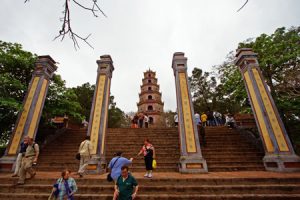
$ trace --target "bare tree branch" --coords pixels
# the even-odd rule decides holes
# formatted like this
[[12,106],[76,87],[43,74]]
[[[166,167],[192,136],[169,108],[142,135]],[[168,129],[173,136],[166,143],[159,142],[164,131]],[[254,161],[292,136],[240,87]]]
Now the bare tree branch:
[[248,0],[246,0],[246,2],[242,5],[244,6],[240,7],[237,11],[238,12],[243,9],[248,2]]
[[[87,10],[93,13],[94,17],[98,17],[97,12],[100,12],[103,16],[107,17],[103,11],[100,8],[97,1],[99,0],[89,0],[93,3],[91,7],[88,7],[83,5],[76,0],[65,0],[63,14],[64,14],[63,18],[61,18],[62,23],[62,27],[61,28],[59,31],[59,35],[58,35],[53,39],[55,40],[59,38],[61,38],[61,42],[62,41],[64,40],[66,35],[68,35],[73,42],[73,44],[76,51],[78,47],[79,49],[80,47],[78,41],[78,39],[83,41],[89,46],[92,48],[94,47],[87,41],[91,34],[90,34],[86,37],[82,37],[72,30],[71,24],[70,11],[69,6],[71,2],[75,3],[75,4],[83,9]],[[29,0],[25,0],[24,4],[25,3],[29,2]]]
[[[80,7],[86,10],[88,10],[92,12],[95,17],[99,17],[94,13],[98,11],[100,11],[106,18],[107,16],[105,14],[100,8],[97,3],[97,0],[91,0],[93,1],[93,5],[92,8],[90,8],[86,7],[79,3],[75,0],[71,0]],[[97,9],[94,8],[97,7]]]

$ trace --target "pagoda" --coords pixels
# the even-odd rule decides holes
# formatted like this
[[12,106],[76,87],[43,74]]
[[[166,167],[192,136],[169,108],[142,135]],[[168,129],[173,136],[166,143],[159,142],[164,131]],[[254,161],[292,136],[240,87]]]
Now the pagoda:
[[144,72],[144,78],[142,79],[141,92],[140,94],[139,92],[139,101],[137,104],[138,108],[138,112],[141,113],[141,112],[148,115],[150,128],[151,127],[161,127],[165,125],[164,120],[162,115],[163,113],[163,108],[164,104],[161,99],[162,94],[159,91],[159,86],[157,83],[156,72],[153,71],[149,69],[148,71]]

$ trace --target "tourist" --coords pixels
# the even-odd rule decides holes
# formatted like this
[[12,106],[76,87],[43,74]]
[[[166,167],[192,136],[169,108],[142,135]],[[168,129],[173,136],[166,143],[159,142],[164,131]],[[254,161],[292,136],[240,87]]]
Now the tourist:
[[148,114],[145,114],[144,117],[145,128],[148,128],[149,124],[149,121]]
[[12,177],[17,177],[19,176],[19,172],[21,167],[22,159],[25,154],[26,150],[28,146],[28,144],[29,136],[25,136],[23,141],[20,146],[20,150],[17,157],[15,165],[15,169],[13,174]]
[[195,120],[196,124],[197,125],[201,123],[200,116],[197,112],[196,112],[194,116],[195,116]]
[[121,176],[119,176],[116,182],[115,186],[115,190],[113,198],[113,200],[128,200],[135,199],[137,195],[138,189],[138,184],[135,178],[128,172],[129,170],[128,166],[123,166],[121,169]]
[[143,128],[144,118],[144,114],[143,113],[139,113],[138,118],[138,124],[139,128]]
[[81,178],[85,172],[87,165],[88,167],[88,162],[90,161],[91,157],[91,152],[93,148],[92,149],[92,145],[90,141],[90,136],[86,136],[84,141],[82,142],[81,143],[78,152],[80,155],[80,166],[78,172],[79,177]]
[[235,122],[234,118],[232,114],[228,114],[226,117],[226,119],[225,126],[229,126],[230,129],[235,128]]
[[144,177],[152,178],[152,169],[153,171],[152,163],[154,158],[155,160],[155,150],[153,146],[148,139],[145,139],[144,144],[141,149],[139,153],[138,152],[138,156],[143,153],[144,157],[146,170],[146,175],[145,173]]
[[[49,198],[50,199],[63,200],[65,199],[70,200],[74,200],[74,195],[77,190],[77,186],[75,181],[74,178],[70,177],[71,172],[68,170],[64,170],[61,174],[62,177],[57,180],[53,187],[51,195]],[[54,199],[53,197],[54,195]]]
[[174,118],[175,127],[179,126],[178,125],[178,115],[179,114],[175,113]]
[[135,114],[134,119],[133,117],[134,128],[138,128],[138,122],[139,118],[138,114]]
[[23,185],[25,183],[26,173],[29,173],[30,175],[30,179],[32,179],[36,174],[35,170],[33,169],[33,165],[36,165],[38,159],[39,153],[39,146],[38,144],[34,142],[33,138],[29,138],[28,141],[28,145],[26,149],[26,151],[23,158],[22,159],[21,167],[19,173],[19,178],[18,183],[19,185]]
[[117,152],[115,157],[111,160],[108,166],[111,176],[114,181],[118,180],[117,179],[121,174],[121,168],[124,166],[130,166],[128,165],[132,164],[133,158],[128,159],[124,157],[122,157],[122,152]]
[[135,128],[134,117],[135,116],[130,116],[131,124],[131,128]]
[[214,122],[213,112],[209,110],[208,112],[207,110],[207,125],[210,126],[215,126],[215,120]]
[[207,124],[207,115],[203,112],[202,111],[201,118],[202,125],[204,128]]
[[88,128],[88,124],[89,124],[86,120],[85,118],[82,122],[82,124],[85,130],[86,129]]
[[217,126],[221,126],[222,124],[222,114],[216,111],[214,111],[213,114],[215,121]]
[[205,127],[200,123],[198,124],[197,125],[198,135],[200,142],[201,146],[202,144],[204,148],[206,145],[205,131]]

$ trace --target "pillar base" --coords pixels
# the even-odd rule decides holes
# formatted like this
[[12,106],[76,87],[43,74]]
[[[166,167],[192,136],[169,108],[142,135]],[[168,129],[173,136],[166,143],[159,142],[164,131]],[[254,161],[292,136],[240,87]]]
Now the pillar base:
[[0,172],[12,172],[14,169],[15,162],[17,157],[15,156],[4,156],[0,158]]
[[90,159],[89,164],[87,168],[88,174],[102,174],[106,173],[107,164],[105,158],[103,157],[97,156],[93,156],[91,160]]
[[206,160],[201,157],[199,159],[199,155],[195,156],[181,156],[180,159],[180,163],[179,172],[182,173],[192,174],[193,173],[206,173],[208,172]]
[[273,154],[269,154],[271,155],[266,155],[263,159],[264,164],[265,168],[267,171],[284,172],[299,172],[300,170],[300,157],[294,154],[295,155],[285,155]]

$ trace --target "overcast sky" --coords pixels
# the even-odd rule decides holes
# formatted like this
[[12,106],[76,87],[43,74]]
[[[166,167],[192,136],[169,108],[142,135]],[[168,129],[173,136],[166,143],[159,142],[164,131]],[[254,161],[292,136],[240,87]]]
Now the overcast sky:
[[[118,107],[127,112],[137,110],[136,102],[137,102],[144,71],[150,68],[156,71],[162,94],[162,99],[165,103],[164,110],[176,110],[176,103],[174,77],[171,65],[173,52],[183,51],[188,59],[188,72],[190,76],[193,67],[199,67],[206,71],[211,71],[212,66],[222,63],[229,52],[236,49],[239,42],[258,36],[262,33],[271,34],[276,28],[283,27],[300,26],[300,0],[250,0],[243,10],[236,12],[243,4],[245,0],[109,0],[100,0],[99,4],[108,17],[102,17],[94,18],[91,13],[75,7],[71,8],[72,29],[83,37],[92,32],[89,42],[93,45],[94,49],[81,42],[79,50],[75,51],[71,40],[67,38],[62,42],[53,40],[61,27],[59,19],[62,15],[63,5],[64,0],[31,0],[25,5],[23,0],[0,0],[0,40],[22,44],[24,49],[40,55],[49,55],[60,64],[57,72],[65,80],[68,87],[74,87],[87,82],[95,84],[97,67],[96,61],[102,54],[110,54],[113,60],[115,68],[112,79],[111,92],[114,96]],[[87,0],[77,0],[86,4]]]

